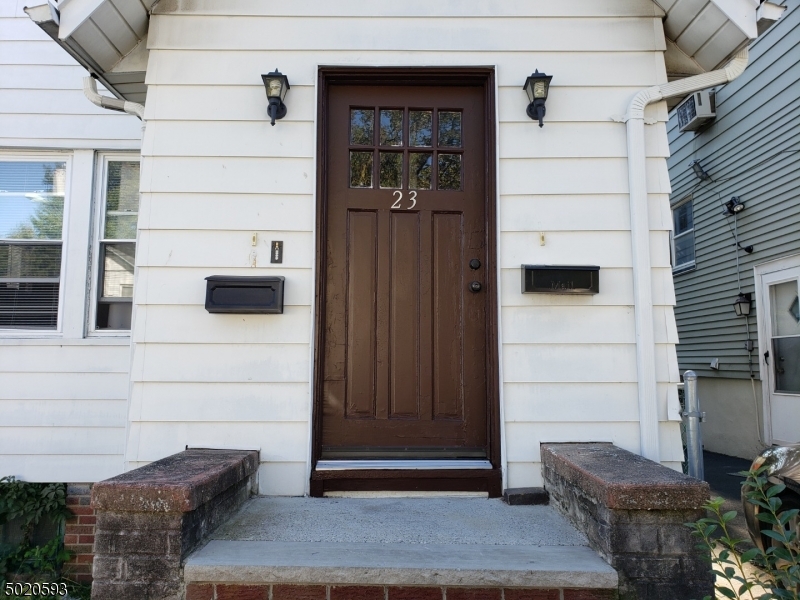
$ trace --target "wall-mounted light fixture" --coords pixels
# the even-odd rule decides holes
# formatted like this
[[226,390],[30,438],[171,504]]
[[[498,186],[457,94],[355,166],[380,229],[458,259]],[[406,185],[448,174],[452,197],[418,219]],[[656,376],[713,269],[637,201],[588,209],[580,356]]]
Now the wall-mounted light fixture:
[[698,160],[695,160],[688,164],[692,169],[694,173],[699,179],[703,181],[707,181],[712,180],[710,176],[703,168]]
[[550,82],[552,78],[544,73],[539,73],[538,69],[528,77],[523,87],[529,99],[529,104],[526,111],[528,115],[531,119],[539,121],[539,126],[543,128],[543,118],[546,112],[545,107],[545,103],[548,95]]
[[733,304],[734,309],[737,316],[749,316],[751,309],[751,293],[742,293],[740,292],[737,298]]
[[725,209],[723,213],[726,216],[732,216],[741,212],[745,209],[745,204],[740,201],[739,197],[733,196],[729,201],[725,203]]
[[287,114],[287,109],[284,101],[286,94],[290,87],[287,76],[276,70],[267,74],[262,74],[262,78],[269,101],[268,113],[271,119],[271,125],[274,126],[276,120],[282,119]]

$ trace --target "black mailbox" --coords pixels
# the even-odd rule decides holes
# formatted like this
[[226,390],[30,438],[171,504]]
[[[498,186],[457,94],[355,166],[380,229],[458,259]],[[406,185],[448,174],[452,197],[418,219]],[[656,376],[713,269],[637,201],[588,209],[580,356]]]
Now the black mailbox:
[[284,284],[285,278],[281,276],[231,276],[214,275],[205,278],[207,282],[205,308],[210,313],[283,314]]
[[599,294],[599,266],[545,265],[522,265],[522,293],[580,294]]

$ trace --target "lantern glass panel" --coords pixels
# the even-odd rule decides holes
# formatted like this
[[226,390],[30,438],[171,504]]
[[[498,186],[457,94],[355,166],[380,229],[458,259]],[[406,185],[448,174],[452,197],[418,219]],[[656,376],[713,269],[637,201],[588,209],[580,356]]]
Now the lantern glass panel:
[[283,84],[281,78],[272,78],[267,80],[267,93],[268,97],[273,98],[282,98],[282,94]]

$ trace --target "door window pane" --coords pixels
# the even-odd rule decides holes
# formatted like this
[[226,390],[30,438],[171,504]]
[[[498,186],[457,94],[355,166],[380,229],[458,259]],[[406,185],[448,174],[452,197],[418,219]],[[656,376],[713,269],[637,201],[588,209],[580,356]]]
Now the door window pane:
[[105,239],[135,239],[138,218],[139,196],[139,161],[126,162],[115,161],[108,164],[108,178],[106,188],[106,209],[104,235]]
[[397,189],[402,187],[403,154],[396,152],[380,152],[380,188],[389,189]]
[[409,189],[427,190],[431,189],[432,169],[432,153],[409,153]]
[[372,188],[373,152],[350,152],[350,188]]
[[775,373],[775,392],[795,393],[800,393],[800,336],[795,337],[777,338],[773,338],[773,361]]
[[438,190],[461,190],[461,154],[439,154],[438,159]]
[[438,114],[438,145],[441,147],[461,147],[462,143],[461,136],[461,130],[462,126],[461,117],[461,112],[454,112],[440,111]]
[[798,303],[798,282],[795,280],[769,286],[770,291],[772,330],[774,336],[800,335],[800,315]]
[[350,130],[350,141],[351,145],[373,145],[374,136],[374,109],[351,109]]
[[0,328],[23,329],[56,329],[57,324],[62,252],[63,217],[66,180],[66,162],[2,161],[0,165]]
[[409,111],[409,146],[416,147],[428,147],[432,146],[432,111]]
[[403,110],[380,110],[380,146],[403,146]]

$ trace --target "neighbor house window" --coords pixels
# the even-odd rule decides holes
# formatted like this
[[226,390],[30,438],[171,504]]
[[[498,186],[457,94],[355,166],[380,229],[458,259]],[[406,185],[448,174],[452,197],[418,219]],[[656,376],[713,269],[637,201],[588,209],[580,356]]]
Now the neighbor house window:
[[0,158],[0,330],[57,330],[61,287],[63,228],[67,171],[67,162],[58,160],[6,159]]
[[139,160],[132,157],[114,157],[104,156],[102,160],[102,172],[98,197],[99,201],[98,220],[96,229],[95,294],[96,299],[93,323],[93,329],[97,331],[110,330],[129,330],[131,326],[135,255],[139,200]]
[[692,200],[687,200],[673,208],[673,218],[674,224],[672,249],[673,263],[673,271],[680,272],[693,268],[695,264],[694,230]]

